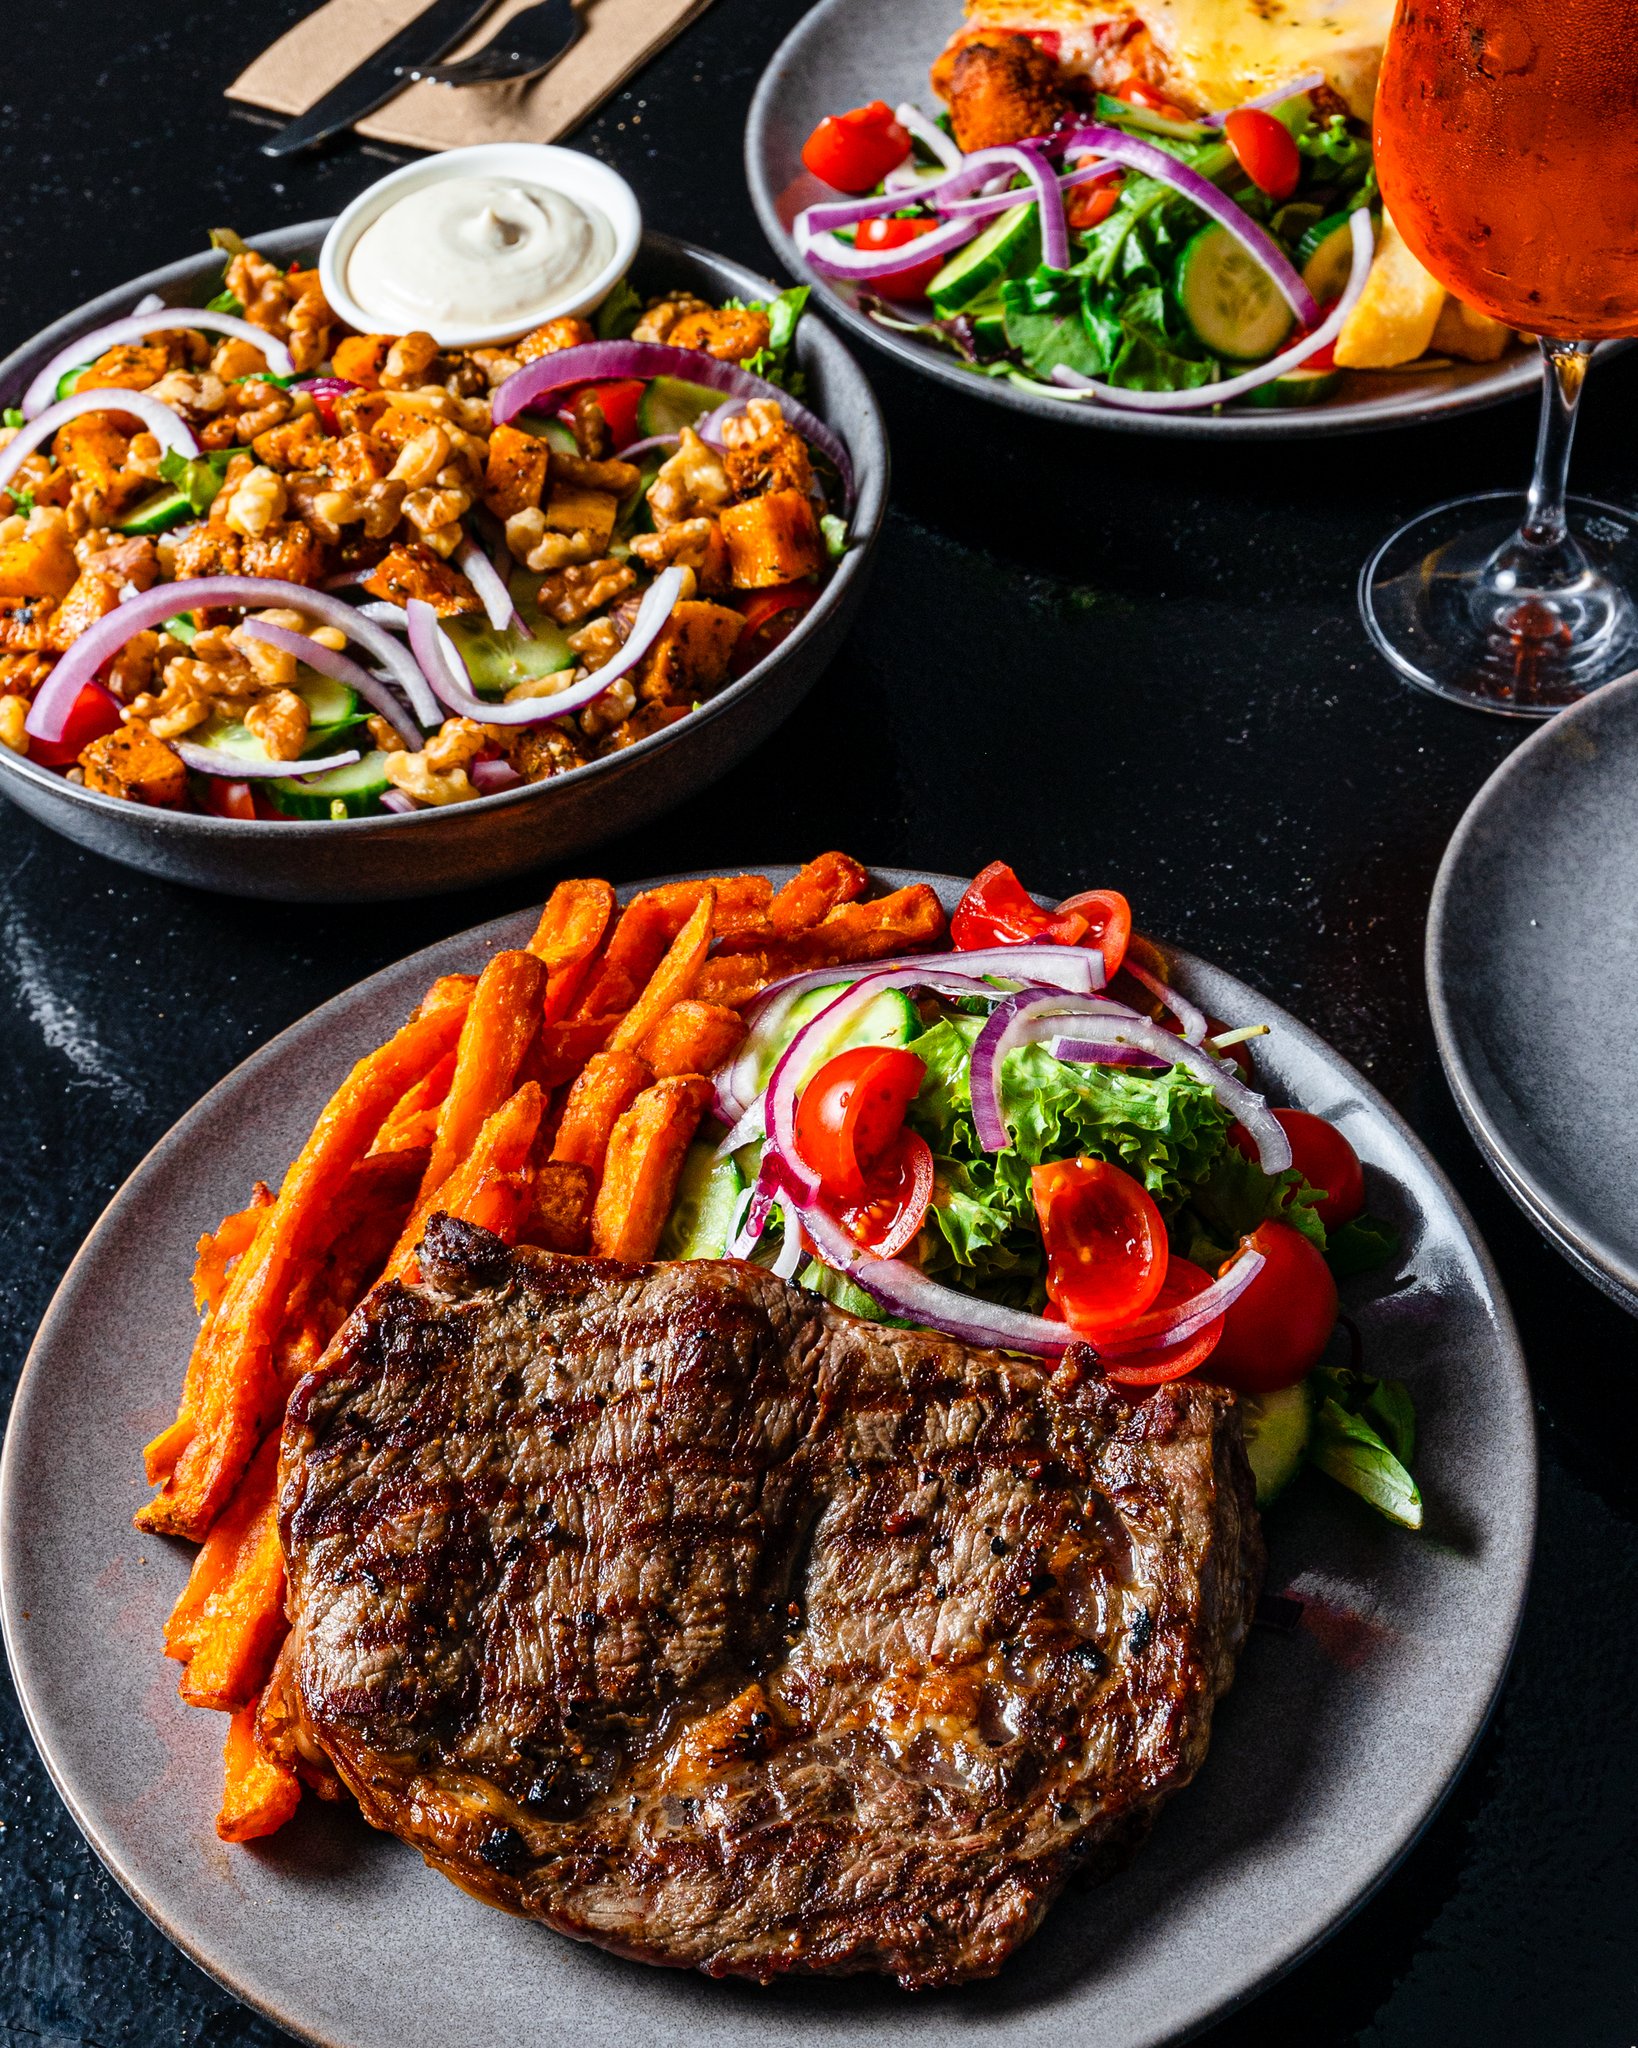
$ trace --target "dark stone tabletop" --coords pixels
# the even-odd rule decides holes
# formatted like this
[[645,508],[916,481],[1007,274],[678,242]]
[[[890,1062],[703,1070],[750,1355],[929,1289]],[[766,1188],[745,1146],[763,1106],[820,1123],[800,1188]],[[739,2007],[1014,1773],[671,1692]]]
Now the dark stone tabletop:
[[[1247,449],[1074,433],[964,403],[869,357],[894,443],[895,493],[872,595],[840,660],[777,739],[693,804],[594,858],[613,877],[791,859],[837,844],[869,860],[966,872],[1002,856],[1042,895],[1107,882],[1128,892],[1143,926],[1219,960],[1309,1021],[1388,1093],[1453,1176],[1491,1245],[1524,1332],[1539,1410],[1545,1481],[1534,1586],[1514,1669],[1475,1760],[1425,1837],[1371,1904],[1287,1980],[1209,2036],[1215,2048],[1278,2039],[1397,2048],[1470,2041],[1628,2043],[1637,2024],[1638,1482],[1638,1331],[1540,1242],[1483,1167],[1453,1109],[1434,1052],[1421,979],[1424,912],[1438,857],[1463,807],[1522,732],[1412,692],[1371,656],[1353,609],[1358,564],[1382,533],[1425,504],[1471,489],[1523,485],[1535,422],[1523,403],[1437,427],[1336,442]],[[102,863],[0,803],[0,1095],[10,1119],[0,1212],[6,1392],[64,1266],[116,1186],[163,1131],[235,1062],[308,1009],[406,950],[537,898],[540,884],[359,911],[251,905],[168,887]],[[274,167],[256,149],[265,131],[221,90],[309,1],[116,7],[107,0],[38,0],[9,8],[0,43],[0,353],[89,295],[198,247],[216,224],[252,231],[332,212],[401,156],[349,141],[316,160]],[[8,2042],[113,2048],[283,2040],[178,1954],[100,1869],[40,1767],[8,1686],[0,1710],[0,2030]],[[767,268],[740,167],[741,120],[760,70],[800,11],[799,0],[721,0],[572,138],[634,180],[652,224]],[[1600,367],[1589,388],[1575,478],[1584,491],[1638,506],[1638,358]]]

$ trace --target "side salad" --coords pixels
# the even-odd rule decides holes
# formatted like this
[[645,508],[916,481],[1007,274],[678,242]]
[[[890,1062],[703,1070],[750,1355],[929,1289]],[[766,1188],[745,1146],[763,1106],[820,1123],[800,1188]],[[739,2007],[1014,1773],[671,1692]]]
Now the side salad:
[[715,1121],[691,1147],[659,1255],[752,1258],[864,1318],[940,1329],[967,1341],[1054,1360],[1089,1344],[1108,1378],[1136,1392],[1193,1373],[1240,1392],[1260,1503],[1268,1504],[1310,1462],[1405,1527],[1420,1527],[1423,1505],[1412,1474],[1415,1418],[1405,1387],[1333,1361],[1340,1281],[1393,1260],[1395,1233],[1366,1213],[1362,1164],[1340,1129],[1307,1111],[1271,1107],[1254,1088],[1249,1045],[1267,1026],[1224,1027],[1169,986],[1165,957],[1134,933],[1125,897],[1094,889],[1047,910],[998,862],[977,877],[950,921],[950,951],[798,974],[769,989],[747,1013],[748,1036],[715,1078]]

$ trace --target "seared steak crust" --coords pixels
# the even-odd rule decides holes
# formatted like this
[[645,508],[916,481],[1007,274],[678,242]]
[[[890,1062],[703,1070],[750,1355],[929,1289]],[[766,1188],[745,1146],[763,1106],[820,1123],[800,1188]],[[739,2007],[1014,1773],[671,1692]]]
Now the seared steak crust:
[[1167,1385],[1136,1406],[1093,1377],[1058,1392],[1035,1367],[932,1335],[863,1324],[746,1263],[627,1266],[504,1247],[483,1233],[438,1217],[421,1251],[422,1284],[384,1288],[345,1329],[326,1370],[301,1383],[287,1414],[281,1508],[294,1629],[288,1676],[302,1741],[324,1751],[374,1824],[401,1835],[468,1891],[635,1958],[767,1979],[787,1971],[887,1970],[910,1988],[992,1973],[1033,1930],[1068,1875],[1116,1862],[1204,1759],[1214,1701],[1230,1683],[1261,1575],[1261,1542],[1233,1403],[1203,1385]]

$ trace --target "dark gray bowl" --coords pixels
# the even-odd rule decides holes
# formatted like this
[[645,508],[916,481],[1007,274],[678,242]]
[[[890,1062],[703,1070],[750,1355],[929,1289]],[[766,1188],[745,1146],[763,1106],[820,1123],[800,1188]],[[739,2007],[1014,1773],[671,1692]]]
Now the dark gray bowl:
[[[796,352],[807,380],[806,401],[833,426],[850,449],[857,482],[851,548],[802,625],[775,652],[689,717],[619,753],[535,785],[436,810],[339,822],[248,823],[148,808],[91,793],[0,747],[0,793],[62,835],[118,862],[175,881],[239,896],[295,901],[357,901],[402,898],[480,885],[570,857],[697,794],[759,744],[791,713],[837,652],[864,594],[887,501],[890,452],[873,392],[845,345],[813,318],[800,328]],[[39,365],[78,334],[127,312],[147,292],[175,304],[200,303],[222,260],[209,251],[137,277],[68,314],[0,362],[0,404],[13,404]],[[708,296],[763,297],[773,286],[741,265],[666,236],[647,232],[632,277],[641,292],[682,285]],[[254,246],[279,259],[316,254],[329,223],[321,219],[250,238]]]

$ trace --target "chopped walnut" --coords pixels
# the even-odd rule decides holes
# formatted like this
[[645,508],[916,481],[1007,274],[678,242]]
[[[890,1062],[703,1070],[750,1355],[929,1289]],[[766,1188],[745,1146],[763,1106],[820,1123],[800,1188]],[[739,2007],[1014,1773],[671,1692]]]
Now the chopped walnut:
[[593,740],[610,732],[630,716],[636,705],[635,689],[630,677],[623,675],[617,679],[581,713],[578,723],[583,734]]
[[632,339],[641,342],[666,343],[676,323],[688,314],[711,311],[708,303],[687,292],[653,300],[633,328]]
[[134,634],[111,659],[106,680],[111,692],[123,703],[129,703],[151,688],[161,639],[157,632],[149,630]]
[[244,722],[249,731],[259,740],[270,757],[276,760],[295,761],[306,744],[310,723],[310,712],[306,701],[290,689],[277,689],[255,700],[245,711]]
[[191,373],[179,370],[170,372],[151,387],[149,395],[187,416],[206,418],[219,413],[227,406],[229,393],[227,384],[215,372]]
[[451,446],[449,437],[442,426],[435,423],[413,436],[400,451],[389,475],[405,484],[407,491],[415,491],[432,482],[449,461]]
[[401,391],[415,389],[431,381],[429,373],[440,352],[439,345],[431,334],[423,331],[413,331],[395,340],[380,374],[380,385],[384,390]]
[[583,320],[572,316],[565,316],[551,320],[534,330],[513,346],[512,352],[519,364],[527,364],[549,354],[592,343],[596,338],[594,330]]
[[613,659],[623,644],[623,637],[612,619],[599,617],[567,637],[567,643],[577,656],[585,673],[595,673]]
[[598,461],[613,453],[612,435],[595,389],[584,389],[576,394],[570,407],[572,430],[577,449],[582,457]]
[[487,349],[481,348],[471,351],[470,360],[481,369],[491,390],[495,389],[522,366],[517,357],[499,349]]
[[440,805],[469,800],[477,793],[466,770],[488,742],[481,725],[467,719],[450,719],[419,753],[403,750],[389,754],[383,769],[392,785],[421,802]]
[[15,753],[26,755],[28,751],[28,739],[24,728],[29,707],[27,699],[16,695],[0,695],[0,745]]
[[276,472],[257,466],[252,469],[235,490],[225,509],[222,522],[231,530],[248,539],[258,538],[283,517],[289,503],[284,481]]
[[[268,689],[287,688],[296,682],[298,665],[295,655],[248,634],[242,625],[229,630],[229,642],[244,658],[261,686]],[[258,621],[294,632],[306,632],[307,623],[300,613],[284,609],[273,609],[250,615]]]
[[658,532],[663,532],[667,527],[717,510],[727,503],[731,494],[729,479],[715,451],[703,442],[691,426],[682,428],[678,449],[661,467],[646,497]]
[[678,522],[657,533],[634,536],[631,543],[632,553],[655,575],[670,565],[689,570],[700,576],[721,539],[715,521],[703,516]]
[[543,576],[536,604],[560,625],[576,626],[636,586],[636,573],[627,565],[610,557],[585,564],[570,566]]
[[563,533],[548,530],[545,512],[539,506],[529,506],[510,516],[504,524],[507,547],[515,558],[536,572],[550,572],[593,561],[601,555],[604,543],[595,533],[585,530]]
[[263,378],[232,386],[229,395],[229,409],[234,413],[234,434],[239,444],[248,445],[258,437],[287,421],[292,414],[292,402],[288,392]]
[[366,726],[375,749],[387,754],[406,751],[406,744],[402,735],[395,726],[379,714],[371,713],[366,718]]

